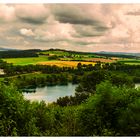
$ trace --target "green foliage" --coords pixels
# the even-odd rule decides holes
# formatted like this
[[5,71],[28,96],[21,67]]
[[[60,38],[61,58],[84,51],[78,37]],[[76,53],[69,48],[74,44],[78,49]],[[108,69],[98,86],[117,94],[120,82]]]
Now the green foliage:
[[70,106],[79,105],[84,102],[89,98],[90,94],[86,93],[75,93],[75,96],[67,96],[58,98],[56,102],[53,103],[56,104],[62,107],[66,106]]
[[123,86],[134,87],[134,84],[132,78],[127,75],[128,74],[121,73],[117,73],[117,74],[111,71],[101,70],[96,70],[89,73],[86,73],[82,78],[80,83],[76,90],[78,92],[85,92],[94,93],[94,92],[96,89],[96,85],[102,82],[102,81],[109,80],[112,84],[117,86],[120,87],[118,86]]
[[85,74],[83,77],[81,82],[79,86],[76,90],[78,92],[82,92],[82,91],[86,92],[90,92],[91,93],[95,91],[96,87],[97,83],[98,84],[105,79],[105,72],[103,71],[94,71],[89,74]]
[[48,59],[49,60],[57,60],[59,57],[56,55],[51,55],[53,56],[49,56]]
[[114,86],[108,81],[106,81],[101,83],[96,87],[95,94],[90,96],[84,103],[80,101],[84,100],[82,96],[77,94],[73,101],[77,102],[80,100],[79,104],[71,106],[64,106],[66,107],[57,106],[57,104],[52,104],[48,105],[44,102],[31,102],[24,99],[21,93],[19,93],[13,85],[7,86],[3,84],[0,84],[0,97],[1,101],[0,106],[0,135],[3,136],[139,136],[140,112],[140,89],[130,88],[124,86],[120,87]]
[[1,101],[0,106],[0,135],[6,135],[4,136],[13,135],[17,135],[16,124],[17,126],[18,117],[20,114],[20,109],[21,111],[23,107],[22,105],[24,102],[22,95],[23,94],[18,93],[15,88],[11,85],[10,87],[3,85],[5,84],[0,84],[0,97]]
[[68,73],[56,74],[34,74],[30,73],[32,74],[25,74],[17,76],[6,78],[5,77],[3,81],[7,84],[10,84],[11,82],[15,84],[18,88],[19,89],[25,89],[23,88],[27,89],[33,87],[33,88],[46,86],[59,85],[67,85],[71,80],[71,75],[66,74]]
[[112,73],[110,77],[110,80],[112,84],[119,86],[123,86],[123,85],[131,87],[134,87],[134,84],[132,78],[131,78],[126,74],[114,74]]
[[140,107],[138,98],[140,98],[140,91],[136,89],[131,88],[121,87],[112,86],[112,84],[108,82],[104,82],[97,86],[95,95],[90,97],[88,101],[84,106],[80,114],[80,120],[81,128],[82,128],[80,133],[83,135],[88,135],[86,136],[93,135],[97,135],[101,136],[110,135],[115,136],[113,135],[130,136],[134,136],[139,135],[139,119],[140,113],[139,111]]
[[41,51],[36,49],[31,49],[29,50],[16,50],[8,51],[10,50],[6,51],[0,51],[0,58],[17,58],[32,57],[38,57],[38,56],[37,52]]
[[139,132],[140,128],[140,99],[136,99],[135,101],[128,105],[127,109],[121,112],[121,117],[119,119],[117,128],[118,127],[120,129],[121,133],[120,133],[121,135],[134,136],[140,136],[140,130]]

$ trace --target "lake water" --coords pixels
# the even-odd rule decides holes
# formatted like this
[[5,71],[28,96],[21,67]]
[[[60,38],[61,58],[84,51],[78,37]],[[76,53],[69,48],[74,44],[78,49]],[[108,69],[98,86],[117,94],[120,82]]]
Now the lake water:
[[[29,100],[34,101],[40,101],[44,100],[45,102],[50,103],[56,101],[59,97],[70,96],[75,94],[75,89],[77,86],[78,85],[74,85],[70,83],[68,85],[64,85],[50,86],[46,86],[41,88],[37,88],[34,90],[36,91],[31,93],[23,92],[24,97]],[[138,84],[135,84],[135,88],[140,87],[140,83],[136,83]]]
[[40,101],[44,100],[45,102],[50,103],[57,100],[59,97],[70,96],[75,94],[75,89],[77,86],[78,85],[74,85],[70,83],[67,85],[63,85],[51,86],[47,86],[40,88],[36,88],[35,92],[30,93],[24,92],[23,93],[24,97],[29,100],[34,101]]

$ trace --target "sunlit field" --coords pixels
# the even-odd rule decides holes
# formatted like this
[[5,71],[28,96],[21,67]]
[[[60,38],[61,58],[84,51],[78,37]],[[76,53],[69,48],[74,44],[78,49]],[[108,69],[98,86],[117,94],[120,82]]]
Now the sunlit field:
[[36,57],[22,58],[10,58],[2,59],[8,63],[13,63],[15,65],[23,65],[36,64],[39,62],[49,61],[47,60],[49,59],[45,56],[38,56],[40,57]]
[[121,62],[125,64],[134,65],[140,65],[140,60],[138,59],[122,59],[118,62]]
[[27,65],[31,64],[36,65],[36,64],[45,65],[56,65],[61,67],[65,66],[66,67],[76,67],[79,62],[82,64],[86,64],[86,65],[90,64],[94,65],[97,63],[93,62],[85,62],[81,61],[83,62],[79,61],[67,61],[51,60],[47,60],[49,59],[45,56],[41,56],[39,57],[22,58],[12,58],[2,59],[5,61],[9,63],[11,63],[15,65]]
[[89,64],[95,65],[97,63],[93,62],[87,62],[73,61],[48,61],[44,62],[40,62],[37,64],[48,65],[56,65],[61,67],[65,66],[63,67],[76,67],[78,63],[84,64],[88,65]]

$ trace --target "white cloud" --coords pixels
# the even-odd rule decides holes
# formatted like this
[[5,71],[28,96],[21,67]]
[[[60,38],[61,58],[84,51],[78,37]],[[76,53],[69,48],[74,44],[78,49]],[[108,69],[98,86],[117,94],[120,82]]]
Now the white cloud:
[[34,36],[34,34],[32,30],[30,29],[29,29],[24,28],[20,29],[20,34],[26,36]]
[[0,47],[7,46],[24,48],[28,47],[29,48],[40,47],[38,48],[54,47],[78,50],[83,49],[80,51],[99,51],[103,50],[106,51],[140,51],[139,45],[140,41],[140,23],[139,25],[140,18],[139,14],[140,8],[140,4],[75,4],[44,4],[22,4],[16,5],[14,4],[10,5],[6,5],[0,4]]
[[6,22],[15,20],[16,16],[15,15],[15,9],[11,4],[10,6],[4,5],[0,5],[0,18],[1,20]]
[[35,38],[36,40],[45,41],[52,41],[63,40],[70,39],[68,40],[72,39],[72,34],[75,34],[76,33],[71,24],[65,24],[57,22],[57,23],[50,25],[52,24],[47,25],[43,28],[35,29]]

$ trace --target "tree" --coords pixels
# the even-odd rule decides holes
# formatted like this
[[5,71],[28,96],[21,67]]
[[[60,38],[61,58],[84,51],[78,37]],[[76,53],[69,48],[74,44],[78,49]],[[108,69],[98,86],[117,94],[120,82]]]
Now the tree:
[[117,125],[118,123],[117,127],[119,131],[119,134],[123,136],[125,135],[126,136],[140,136],[140,130],[139,132],[140,128],[140,99],[136,99],[134,102],[128,105],[127,109],[121,112],[119,119]]
[[108,81],[104,82],[103,82],[97,86],[95,95],[89,97],[88,101],[82,105],[81,110],[79,114],[80,132],[81,135],[85,135],[89,136],[93,135],[100,136],[110,135],[115,136],[113,135],[122,136],[133,136],[140,135],[139,131],[140,127],[139,128],[140,118],[140,101],[139,99],[140,95],[140,91],[136,89],[132,88],[120,87],[114,86]]
[[76,91],[79,92],[86,92],[84,91],[91,93],[93,93],[95,91],[96,87],[96,85],[100,83],[101,81],[105,80],[106,73],[104,72],[106,71],[92,71],[91,73],[85,74],[81,80],[80,84],[77,88]]

